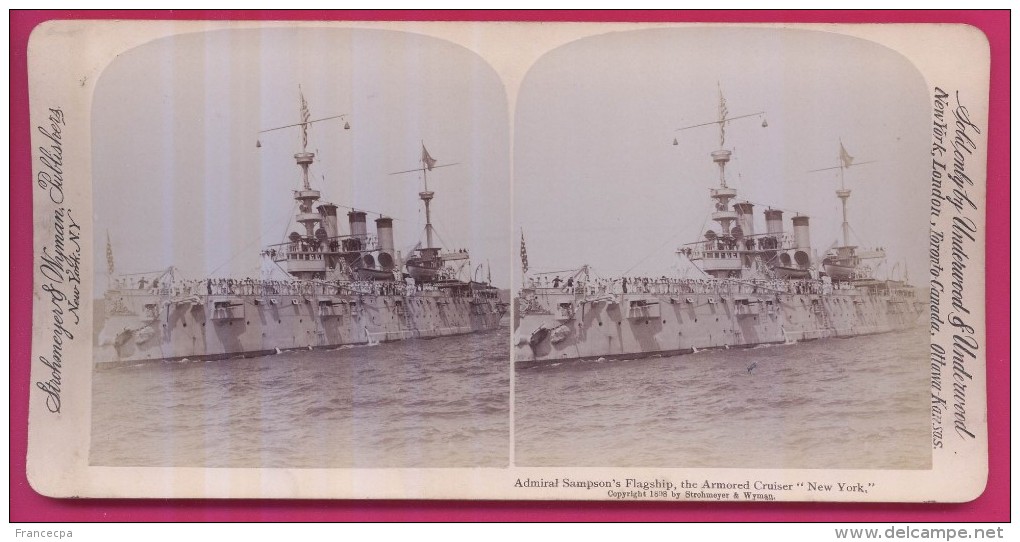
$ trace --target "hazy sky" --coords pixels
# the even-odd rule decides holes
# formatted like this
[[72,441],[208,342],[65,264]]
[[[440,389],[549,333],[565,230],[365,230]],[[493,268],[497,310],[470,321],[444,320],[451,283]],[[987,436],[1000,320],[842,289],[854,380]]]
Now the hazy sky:
[[[422,139],[439,163],[460,162],[430,174],[434,223],[446,247],[471,249],[475,263],[491,262],[495,283],[504,286],[519,268],[518,243],[523,226],[532,270],[568,269],[587,263],[604,273],[662,274],[675,262],[675,247],[701,238],[712,209],[707,190],[717,186],[717,171],[708,154],[719,147],[716,126],[675,132],[678,127],[717,120],[721,86],[731,117],[765,110],[768,128],[757,117],[734,121],[727,129],[726,147],[735,151],[727,174],[740,199],[756,202],[756,230],[764,231],[764,205],[788,210],[786,229],[794,210],[812,217],[812,245],[822,252],[840,237],[839,170],[809,174],[809,170],[837,165],[840,138],[857,161],[876,161],[847,172],[853,242],[886,247],[891,263],[906,260],[916,280],[926,268],[929,108],[928,90],[918,72],[898,53],[862,39],[820,32],[756,28],[674,28],[611,33],[574,42],[544,55],[526,75],[511,113],[498,75],[476,54],[441,40],[400,32],[335,29],[226,30],[182,35],[154,41],[120,55],[103,73],[96,88],[93,112],[97,284],[105,284],[105,234],[112,237],[118,272],[147,271],[175,265],[188,277],[257,275],[259,249],[296,230],[291,190],[300,187],[300,172],[292,157],[300,148],[299,129],[257,134],[261,130],[299,121],[299,83],[315,119],[349,112],[352,130],[333,120],[312,125],[309,136],[314,187],[330,202],[394,216],[397,248],[406,251],[423,237],[424,214],[417,194],[422,188],[418,175],[391,176],[387,173],[417,167]],[[514,114],[512,199],[509,114]]]
[[[718,187],[718,170],[708,154],[720,146],[717,126],[676,132],[679,127],[718,120],[720,86],[725,94],[730,118],[765,110],[768,127],[763,129],[760,118],[739,119],[728,126],[726,147],[735,152],[727,170],[729,185],[738,190],[738,198],[810,215],[812,245],[822,252],[840,237],[839,170],[809,174],[809,170],[838,165],[840,138],[856,161],[878,161],[850,169],[845,179],[852,192],[849,211],[853,242],[886,248],[890,265],[908,259],[912,281],[922,280],[926,269],[929,117],[928,93],[923,78],[903,57],[887,48],[855,38],[819,32],[771,29],[691,28],[620,32],[577,41],[544,55],[525,77],[517,103],[514,148],[515,239],[523,226],[531,269],[556,270],[590,264],[605,275],[623,272],[659,276],[675,261],[675,247],[698,240],[706,227],[719,228],[707,218],[713,209],[708,189]],[[764,232],[763,205],[755,208],[756,232]],[[791,232],[791,211],[785,216],[785,228]]]
[[[438,162],[461,164],[432,171],[428,187],[438,193],[432,203],[434,225],[448,249],[469,248],[475,263],[491,262],[494,283],[508,286],[511,247],[510,216],[509,118],[503,84],[493,70],[475,54],[448,42],[401,32],[334,29],[268,29],[264,30],[227,30],[188,34],[154,41],[121,54],[105,69],[97,85],[93,104],[94,184],[97,284],[105,285],[106,231],[112,239],[118,274],[178,266],[184,276],[258,276],[260,247],[284,241],[287,232],[298,230],[291,190],[300,187],[300,171],[292,156],[300,150],[300,131],[296,128],[257,135],[260,130],[299,122],[299,84],[309,105],[312,119],[348,113],[352,130],[343,131],[343,122],[327,121],[311,125],[308,150],[317,154],[312,169],[313,187],[322,191],[323,200],[393,216],[397,248],[405,252],[423,237],[424,213],[417,193],[423,188],[419,174],[391,176],[387,173],[418,167],[422,140]],[[345,234],[347,209],[338,210]],[[369,214],[370,232],[378,215]]]

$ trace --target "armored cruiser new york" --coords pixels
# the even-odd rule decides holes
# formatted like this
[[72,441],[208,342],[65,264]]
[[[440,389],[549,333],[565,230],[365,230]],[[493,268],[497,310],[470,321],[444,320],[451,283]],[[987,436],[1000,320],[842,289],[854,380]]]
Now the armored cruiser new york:
[[151,360],[207,359],[263,355],[293,349],[311,349],[455,335],[496,329],[508,306],[499,299],[499,290],[487,280],[476,280],[480,266],[472,268],[467,249],[445,250],[435,243],[430,204],[436,194],[428,188],[428,172],[441,167],[422,144],[421,167],[397,173],[420,173],[425,189],[418,194],[425,208],[425,245],[417,244],[406,258],[395,248],[393,218],[381,215],[375,219],[375,233],[368,232],[368,212],[352,208],[347,214],[349,231],[343,232],[338,219],[338,204],[322,201],[321,192],[312,187],[308,173],[316,154],[307,151],[309,124],[338,118],[347,130],[351,127],[344,115],[311,120],[306,101],[301,96],[301,122],[279,128],[300,127],[302,150],[293,156],[301,172],[301,187],[292,193],[298,211],[293,221],[300,225],[284,242],[266,247],[260,252],[264,271],[260,278],[183,278],[175,267],[149,273],[115,274],[113,248],[107,235],[108,288],[104,297],[105,313],[94,358],[99,368]]
[[719,120],[683,128],[719,125],[721,147],[710,154],[719,171],[718,186],[708,189],[717,230],[707,229],[701,239],[676,248],[676,255],[697,272],[692,276],[601,277],[588,265],[565,271],[529,274],[525,240],[521,233],[523,282],[516,296],[514,316],[514,361],[520,367],[573,359],[623,358],[690,353],[712,348],[730,348],[882,333],[914,327],[925,305],[907,279],[880,278],[876,271],[886,254],[883,248],[866,250],[852,244],[846,206],[851,192],[843,182],[843,173],[856,163],[840,142],[839,163],[838,167],[842,186],[835,192],[843,207],[842,242],[818,255],[812,246],[809,215],[795,214],[786,222],[783,209],[767,208],[763,211],[765,231],[757,234],[753,202],[739,200],[737,190],[728,184],[726,166],[734,152],[725,147],[725,125],[740,118],[761,117],[763,127],[768,127],[763,112],[729,118],[721,91]]

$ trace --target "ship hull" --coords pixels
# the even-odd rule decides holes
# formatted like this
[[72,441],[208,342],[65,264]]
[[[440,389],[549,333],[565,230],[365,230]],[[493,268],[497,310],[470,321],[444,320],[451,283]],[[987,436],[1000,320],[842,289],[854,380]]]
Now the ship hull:
[[497,329],[503,314],[495,300],[450,296],[437,292],[419,292],[414,295],[217,295],[192,296],[182,300],[154,294],[129,292],[107,293],[107,306],[116,308],[106,318],[99,335],[95,363],[100,368],[158,360],[193,360],[266,355],[279,351],[326,348],[402,340],[442,337]]
[[524,293],[528,300],[515,316],[514,359],[518,367],[575,359],[626,358],[689,353],[706,349],[750,347],[765,344],[778,344],[835,337],[849,337],[889,332],[915,327],[923,305],[913,300],[897,300],[856,290],[825,293],[644,293],[612,294],[595,300],[550,289],[539,289]]

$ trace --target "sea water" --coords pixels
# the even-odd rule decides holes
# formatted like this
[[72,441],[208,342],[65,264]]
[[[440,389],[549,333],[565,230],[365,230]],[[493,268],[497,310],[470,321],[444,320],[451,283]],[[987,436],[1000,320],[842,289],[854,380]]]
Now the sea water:
[[[905,332],[744,349],[712,350],[687,355],[624,360],[570,361],[517,370],[514,390],[515,464],[519,466],[566,466],[879,469],[925,469],[931,467],[927,338],[921,328]],[[208,361],[152,362],[94,372],[90,464],[113,466],[272,467],[505,467],[509,463],[510,400],[507,325],[491,332],[330,350],[295,351],[255,358]]]
[[928,341],[924,327],[904,332],[744,349],[714,350],[685,355],[631,360],[572,361],[518,370],[515,385],[515,464],[519,466],[595,466],[877,469],[928,469],[931,464]]
[[294,351],[254,358],[207,361],[148,362],[122,368],[97,370],[94,374],[90,464],[116,466],[274,467],[505,467],[509,460],[509,327],[505,324],[497,330],[473,334],[328,350]]

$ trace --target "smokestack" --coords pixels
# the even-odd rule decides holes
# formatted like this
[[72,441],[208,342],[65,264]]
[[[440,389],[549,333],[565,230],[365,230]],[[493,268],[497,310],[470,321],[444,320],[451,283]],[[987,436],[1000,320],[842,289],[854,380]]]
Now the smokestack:
[[767,209],[764,213],[766,221],[766,230],[769,235],[781,236],[783,232],[783,210]]
[[799,215],[792,218],[794,233],[794,239],[796,248],[802,250],[810,250],[809,217]]
[[753,204],[749,202],[742,202],[733,204],[733,210],[737,213],[738,219],[738,224],[742,231],[744,236],[754,236]]
[[381,217],[375,220],[377,230],[378,242],[380,250],[392,253],[394,248],[393,231],[393,218]]
[[339,235],[337,216],[337,206],[330,203],[323,203],[318,206],[319,212],[323,218],[322,222],[328,236],[332,238]]
[[393,218],[381,217],[375,220],[376,224],[379,249],[378,262],[381,268],[387,271],[393,270],[396,265],[393,235]]
[[352,236],[363,236],[367,235],[366,217],[366,213],[361,211],[352,211],[348,213],[350,231]]

